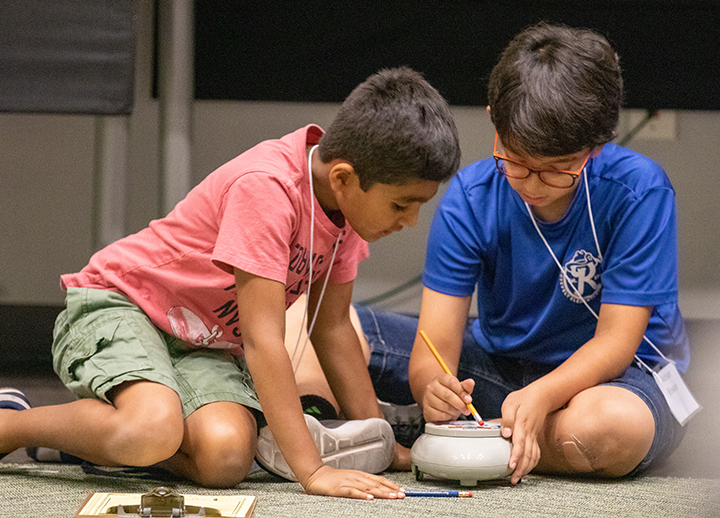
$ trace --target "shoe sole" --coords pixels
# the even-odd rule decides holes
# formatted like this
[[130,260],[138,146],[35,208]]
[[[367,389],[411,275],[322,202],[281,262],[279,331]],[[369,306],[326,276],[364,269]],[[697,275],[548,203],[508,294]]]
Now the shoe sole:
[[[353,421],[347,421],[336,427],[332,426],[333,421],[325,421],[328,426],[310,416],[305,415],[306,422],[324,464],[339,469],[352,469],[372,473],[378,473],[387,469],[392,461],[395,440],[392,429],[385,420],[377,418]],[[264,427],[259,434],[256,458],[258,464],[267,470],[288,480],[298,481],[282,455],[268,427]]]
[[404,447],[411,448],[414,443],[424,432],[425,423],[422,411],[418,404],[402,405],[398,405],[385,402],[378,400],[379,407],[384,416],[385,420],[389,422],[395,435],[395,441]]

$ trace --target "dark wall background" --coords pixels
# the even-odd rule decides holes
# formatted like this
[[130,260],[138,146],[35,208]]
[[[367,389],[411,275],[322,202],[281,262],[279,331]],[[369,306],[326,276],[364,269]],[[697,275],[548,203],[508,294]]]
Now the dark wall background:
[[28,372],[41,373],[52,373],[52,363],[51,346],[53,339],[54,320],[63,308],[47,306],[18,306],[0,305],[0,374],[23,374]]
[[0,0],[0,111],[13,112],[101,114],[129,114],[133,105],[134,59],[133,9],[131,0]]
[[[625,75],[627,108],[684,109],[720,109],[720,3],[716,0],[571,0],[561,1],[433,0],[337,1],[195,0],[195,65],[196,99],[340,102],[357,84],[382,67],[407,65],[421,71],[454,105],[484,105],[486,78],[505,45],[521,29],[540,20],[592,28],[607,36],[621,55]],[[0,0],[0,111],[17,111],[107,114],[129,113],[132,106],[133,70],[133,0]]]
[[196,0],[196,98],[207,99],[339,102],[367,76],[384,67],[408,65],[422,72],[454,105],[485,105],[486,78],[504,47],[520,29],[541,20],[591,28],[605,35],[618,51],[623,63],[627,108],[686,109],[720,110],[720,3],[715,0],[580,0],[564,1],[408,0],[362,1],[278,1]]

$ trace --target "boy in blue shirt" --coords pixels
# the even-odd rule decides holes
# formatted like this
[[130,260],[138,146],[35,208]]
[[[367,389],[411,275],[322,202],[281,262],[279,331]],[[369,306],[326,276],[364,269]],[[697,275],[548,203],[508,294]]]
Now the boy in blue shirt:
[[[673,416],[650,369],[671,359],[682,372],[689,363],[689,346],[678,304],[675,194],[663,169],[647,158],[613,144],[622,98],[622,80],[618,57],[604,37],[587,30],[541,24],[523,31],[509,44],[489,77],[489,113],[496,130],[493,157],[468,166],[451,181],[432,222],[423,277],[424,290],[419,318],[356,308],[371,351],[370,371],[379,399],[398,404],[419,403],[426,421],[452,420],[469,413],[465,403],[472,402],[484,419],[500,419],[503,436],[513,441],[511,482],[516,483],[530,471],[615,477],[638,473],[673,452],[685,433]],[[424,329],[454,374],[445,374],[415,331]],[[478,318],[468,320],[472,296],[476,289]]]

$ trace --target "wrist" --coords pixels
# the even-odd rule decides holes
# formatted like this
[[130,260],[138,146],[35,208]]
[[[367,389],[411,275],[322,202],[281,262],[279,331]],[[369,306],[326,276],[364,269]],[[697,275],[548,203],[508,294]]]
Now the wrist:
[[332,467],[325,465],[321,463],[314,471],[308,473],[305,477],[301,477],[296,474],[298,480],[301,484],[306,493],[312,494],[311,490],[309,489],[315,481],[326,473],[333,469]]
[[423,376],[419,374],[409,376],[409,384],[413,398],[422,409],[424,405],[424,401],[430,384],[434,379],[433,377]]
[[544,383],[543,377],[525,387],[533,401],[533,405],[539,410],[543,411],[546,415],[560,408],[566,404],[568,400],[564,399],[563,395],[558,393],[557,388],[550,383]]

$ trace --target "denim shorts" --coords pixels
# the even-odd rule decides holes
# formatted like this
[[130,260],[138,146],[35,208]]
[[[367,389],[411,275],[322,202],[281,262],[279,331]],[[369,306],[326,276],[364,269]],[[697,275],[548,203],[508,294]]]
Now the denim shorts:
[[111,291],[82,288],[69,288],[66,297],[66,309],[61,312],[56,320],[52,350],[54,369],[65,385],[79,398],[94,398],[109,402],[107,392],[124,382],[145,380],[160,383],[174,390],[180,397],[185,418],[204,404],[222,401],[234,402],[258,411],[260,407],[244,358],[233,355],[224,350],[207,348],[195,349],[188,347],[185,343],[155,327],[143,311],[120,294]]
[[[380,311],[364,306],[356,306],[357,314],[371,351],[369,371],[377,396],[380,400],[399,405],[406,405],[414,403],[408,380],[408,365],[418,325],[417,315]],[[472,320],[469,320],[465,330],[458,371],[458,379],[474,378],[475,382],[474,392],[483,396],[474,398],[473,404],[481,415],[490,419],[500,418],[502,403],[510,392],[518,390],[553,370],[555,366],[489,354],[476,342],[471,331]],[[651,463],[663,460],[678,447],[686,431],[673,416],[660,389],[650,373],[633,363],[619,376],[605,384],[622,387],[632,392],[642,399],[651,411],[655,422],[655,436],[649,453],[630,475],[637,474],[647,469]]]

